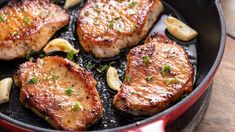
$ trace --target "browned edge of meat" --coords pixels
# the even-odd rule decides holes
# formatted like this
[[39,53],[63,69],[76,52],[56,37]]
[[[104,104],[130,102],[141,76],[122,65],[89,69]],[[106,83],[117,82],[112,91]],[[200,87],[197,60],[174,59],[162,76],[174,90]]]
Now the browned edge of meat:
[[[91,73],[85,70],[76,64],[68,60],[61,57],[55,56],[47,57],[39,59],[35,62],[27,62],[20,65],[19,68],[14,77],[16,84],[21,87],[20,96],[20,100],[25,107],[30,109],[42,118],[51,124],[54,128],[62,130],[67,130],[71,131],[84,130],[88,127],[93,124],[101,118],[103,111],[101,102],[96,87],[97,82]],[[78,108],[76,110],[74,109],[76,102],[79,102]],[[72,93],[66,92],[71,85]],[[37,80],[33,82],[32,78],[36,78]]]
[[1,29],[0,36],[0,59],[5,60],[11,60],[17,58],[23,57],[28,54],[34,51],[39,51],[46,45],[49,40],[55,33],[57,31],[69,23],[70,20],[68,12],[64,9],[57,5],[49,2],[49,0],[22,0],[19,2],[15,1],[11,1],[6,5],[0,9],[0,18],[1,16],[0,25]]
[[[193,89],[194,69],[190,61],[187,53],[184,48],[174,42],[163,35],[157,34],[153,34],[145,40],[145,44],[134,48],[129,51],[127,58],[127,69],[125,75],[125,79],[123,83],[119,92],[115,96],[113,100],[113,104],[118,110],[138,116],[141,115],[153,115],[159,112],[168,108],[170,103],[180,100],[181,95],[190,93]],[[161,70],[165,69],[164,72]]]
[[[95,0],[91,0],[85,4],[83,8],[79,12],[77,18],[77,33],[81,44],[84,50],[88,53],[92,53],[98,58],[108,58],[113,57],[119,54],[120,50],[129,47],[133,46],[139,43],[139,41],[143,39],[147,34],[155,22],[162,11],[163,7],[162,3],[158,0],[141,0],[143,1],[138,0],[133,7],[129,7],[131,2],[126,0],[121,2],[116,1],[112,0],[107,2],[101,1],[95,2]],[[137,10],[135,14],[131,14],[129,12]]]

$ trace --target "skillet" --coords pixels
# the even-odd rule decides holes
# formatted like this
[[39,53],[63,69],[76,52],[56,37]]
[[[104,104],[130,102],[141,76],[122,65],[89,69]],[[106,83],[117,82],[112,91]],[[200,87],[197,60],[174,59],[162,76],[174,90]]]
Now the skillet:
[[[176,40],[177,43],[183,46],[189,54],[190,59],[196,70],[196,73],[193,92],[179,102],[172,104],[168,109],[161,112],[160,113],[150,117],[134,117],[115,110],[111,104],[112,98],[116,93],[108,88],[105,82],[105,73],[98,73],[96,69],[106,64],[110,64],[116,67],[121,78],[123,80],[124,71],[126,66],[125,59],[129,49],[126,49],[121,52],[119,56],[110,59],[102,60],[97,60],[90,55],[85,53],[81,50],[81,53],[75,57],[74,61],[84,67],[93,72],[98,82],[97,89],[100,95],[104,109],[104,116],[100,121],[88,128],[88,130],[97,130],[118,131],[150,131],[148,130],[157,131],[165,131],[165,127],[183,113],[205,92],[212,80],[216,72],[221,61],[225,45],[225,26],[220,5],[218,0],[177,0],[179,1],[171,0],[166,0],[163,2],[165,8],[162,16],[170,14],[177,17],[188,24],[196,30],[200,34],[197,38],[189,42],[181,42]],[[30,111],[24,108],[19,101],[19,89],[13,85],[9,103],[0,105],[0,124],[12,131],[55,131],[46,122],[38,117]],[[74,22],[75,22],[74,17],[79,9],[83,4],[83,2],[80,6],[70,10],[72,20],[69,25],[58,32],[55,35],[52,39],[59,37],[67,39],[77,48],[82,49],[81,48],[76,37]],[[7,77],[12,76],[18,65],[26,61],[24,58],[11,61],[0,61],[0,79]],[[158,20],[150,34],[154,31],[165,33],[170,38],[174,40],[175,39],[166,32],[161,30],[161,19]],[[95,64],[95,67],[91,69],[87,68],[87,64]],[[66,56],[64,53],[55,53],[54,55]],[[40,55],[37,53],[33,56],[36,58]],[[58,4],[62,4],[65,2],[60,0]]]

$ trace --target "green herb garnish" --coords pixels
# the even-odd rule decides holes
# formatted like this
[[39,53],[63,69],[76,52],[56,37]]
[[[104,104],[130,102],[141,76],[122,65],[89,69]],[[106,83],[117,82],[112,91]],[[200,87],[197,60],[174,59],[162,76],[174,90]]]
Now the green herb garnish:
[[58,4],[60,3],[60,0],[53,0],[53,3]]
[[182,96],[181,94],[181,99],[183,99],[188,96],[187,94],[183,94]]
[[180,83],[178,79],[176,78],[165,78],[165,83],[168,85],[172,84],[176,84]]
[[121,17],[116,16],[115,15],[114,20],[117,20],[121,18]]
[[165,76],[169,74],[171,69],[171,66],[166,64],[162,67],[161,72],[164,76]]
[[91,69],[94,68],[95,64],[88,63],[86,66],[87,69]]
[[131,30],[133,33],[137,28],[136,24]]
[[38,56],[41,58],[44,58],[45,56],[46,55],[42,53]]
[[28,84],[36,84],[38,82],[37,78],[30,78],[32,79],[28,80]]
[[74,56],[75,55],[73,51],[72,51],[66,54],[68,55],[66,57],[68,58],[66,59],[73,60]]
[[72,87],[67,87],[64,92],[65,92],[66,95],[71,96],[73,91],[71,88]]
[[138,3],[136,2],[132,1],[134,2],[129,2],[129,4],[127,4],[131,7],[133,7]]
[[114,25],[114,20],[111,20],[109,23],[109,28],[112,29]]
[[23,18],[23,22],[26,24],[29,24],[30,22],[30,18],[26,16]]
[[52,80],[57,80],[59,77],[60,76],[56,74],[52,74],[52,76],[51,74]]
[[126,76],[126,80],[129,84],[130,83],[132,78],[128,75]]
[[147,55],[143,57],[143,63],[146,65],[150,64],[150,60],[151,58]]
[[31,62],[35,60],[32,56],[33,53],[29,53],[31,54],[26,54],[25,57],[27,60],[31,61]]
[[93,22],[94,25],[98,26],[99,24],[99,22],[96,18]]
[[0,16],[0,22],[6,22],[6,18],[2,16]]
[[96,70],[100,73],[104,73],[102,72],[107,71],[110,66],[106,64],[107,65],[100,65]]
[[113,61],[108,64],[111,66],[117,64],[115,63],[117,62]]
[[149,75],[151,76],[146,76],[145,80],[146,78],[146,81],[152,81],[153,79],[153,75]]
[[134,26],[131,30],[132,32],[136,30],[137,28],[137,26],[135,24]]
[[83,108],[79,102],[77,100],[72,107],[73,110],[76,111],[84,109]]

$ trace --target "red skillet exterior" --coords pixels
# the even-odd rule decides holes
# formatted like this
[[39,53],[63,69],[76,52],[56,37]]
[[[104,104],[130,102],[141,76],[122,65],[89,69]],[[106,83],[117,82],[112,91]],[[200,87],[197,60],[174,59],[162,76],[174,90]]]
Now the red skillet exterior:
[[[222,15],[222,10],[218,0],[216,0],[215,3],[218,10],[220,16],[221,26],[222,35],[221,36],[220,47],[215,61],[212,67],[207,75],[195,90],[188,96],[180,102],[168,109],[157,115],[143,121],[138,122],[134,124],[129,125],[109,130],[112,131],[122,131],[126,132],[133,131],[158,131],[162,132],[165,131],[165,126],[173,121],[188,109],[192,104],[196,102],[206,90],[212,81],[215,74],[218,69],[220,63],[222,58],[225,45],[225,34],[226,36],[225,30],[225,26],[224,21]],[[15,120],[11,119],[10,120],[7,116],[0,119],[0,124],[5,127],[9,129],[11,131],[19,131],[30,132],[32,128],[32,130],[45,131],[49,132],[54,130],[43,129],[38,127],[37,127],[25,124]]]

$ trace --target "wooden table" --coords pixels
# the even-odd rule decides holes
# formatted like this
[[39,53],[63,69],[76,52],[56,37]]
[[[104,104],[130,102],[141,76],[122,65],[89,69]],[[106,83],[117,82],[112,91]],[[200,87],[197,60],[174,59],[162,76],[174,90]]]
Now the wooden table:
[[227,39],[226,46],[224,56],[222,62],[218,71],[215,77],[214,82],[213,91],[210,103],[207,111],[204,118],[199,126],[197,130],[197,132],[235,132],[235,39],[231,38],[232,37],[227,36],[226,41]]

